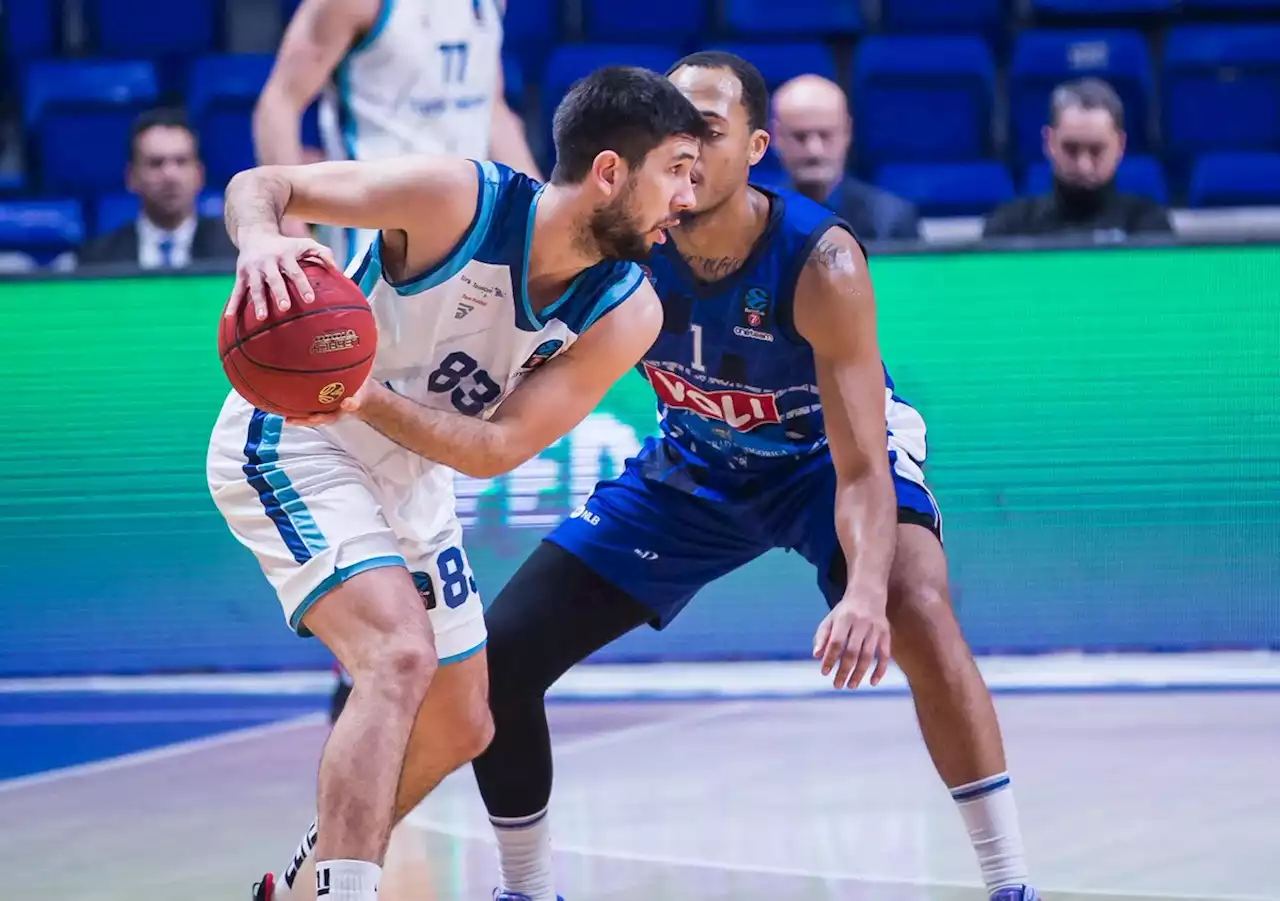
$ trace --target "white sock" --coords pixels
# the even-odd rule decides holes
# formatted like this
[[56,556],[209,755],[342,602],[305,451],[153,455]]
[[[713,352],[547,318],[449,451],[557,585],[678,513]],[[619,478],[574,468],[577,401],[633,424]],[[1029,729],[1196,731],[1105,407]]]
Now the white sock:
[[1016,806],[1008,773],[1003,772],[975,782],[951,788],[951,795],[956,801],[977,855],[983,879],[989,894],[999,889],[1028,884],[1028,872]]
[[316,870],[316,901],[377,901],[381,867],[368,861],[350,860],[317,861]]
[[552,859],[548,817],[545,809],[531,816],[518,818],[490,817],[497,838],[499,853],[500,887],[502,891],[524,894],[534,901],[557,901],[552,870]]

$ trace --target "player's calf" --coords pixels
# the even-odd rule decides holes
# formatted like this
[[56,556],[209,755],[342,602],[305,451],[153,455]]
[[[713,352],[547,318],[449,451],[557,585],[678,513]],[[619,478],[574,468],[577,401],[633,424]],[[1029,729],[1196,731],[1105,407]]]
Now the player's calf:
[[437,667],[432,625],[411,576],[403,567],[386,566],[359,573],[323,596],[304,616],[303,625],[324,642],[353,676],[354,687],[343,713],[332,730],[320,763],[317,811],[324,828],[315,848],[317,895],[326,894],[328,901],[374,901],[394,814],[395,797],[412,726]]
[[[483,649],[463,659],[440,667],[418,711],[405,754],[396,797],[394,822],[398,823],[427,797],[444,778],[483,752],[492,739],[494,727],[488,704],[487,656]],[[314,896],[310,888],[316,881],[311,875],[313,854],[319,831],[314,821],[278,882],[275,893],[264,893],[255,901],[310,901]],[[388,866],[395,869],[392,859],[388,855]]]
[[[1035,893],[1024,885],[1028,878],[1023,844],[996,712],[989,693],[954,614],[948,593],[946,559],[939,541],[929,530],[915,525],[900,525],[896,555],[890,578],[888,614],[895,658],[909,681],[923,738],[939,773],[957,803],[977,854],[984,882],[993,896],[1000,892],[1002,901],[1031,901]],[[1021,890],[1026,898],[1002,894]]]

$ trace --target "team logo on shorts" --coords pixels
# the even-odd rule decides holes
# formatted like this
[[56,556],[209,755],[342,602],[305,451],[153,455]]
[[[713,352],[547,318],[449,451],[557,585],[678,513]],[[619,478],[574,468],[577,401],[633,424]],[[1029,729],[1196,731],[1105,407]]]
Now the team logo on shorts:
[[520,368],[527,370],[534,370],[546,363],[564,346],[564,341],[557,339],[551,339],[538,346],[533,353]]
[[418,591],[424,603],[425,608],[429,611],[435,609],[436,603],[432,581],[429,575],[424,572],[412,572],[411,576]]
[[758,287],[751,287],[745,292],[742,319],[742,323],[747,329],[757,330],[766,327],[771,298],[765,289]]

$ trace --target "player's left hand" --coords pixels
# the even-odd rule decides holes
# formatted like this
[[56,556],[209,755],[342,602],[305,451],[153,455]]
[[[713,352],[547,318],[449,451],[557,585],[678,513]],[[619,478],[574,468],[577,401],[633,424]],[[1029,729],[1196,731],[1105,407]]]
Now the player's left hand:
[[891,658],[890,631],[886,613],[886,599],[883,595],[873,598],[860,593],[846,595],[821,622],[815,636],[813,656],[822,659],[822,674],[827,677],[835,668],[834,687],[856,689],[874,663],[870,684],[877,686],[885,674]]
[[370,378],[354,393],[341,400],[334,412],[312,414],[305,416],[287,416],[286,421],[290,424],[315,427],[330,425],[348,416],[358,416],[370,401],[371,396],[380,391],[389,391],[384,385]]

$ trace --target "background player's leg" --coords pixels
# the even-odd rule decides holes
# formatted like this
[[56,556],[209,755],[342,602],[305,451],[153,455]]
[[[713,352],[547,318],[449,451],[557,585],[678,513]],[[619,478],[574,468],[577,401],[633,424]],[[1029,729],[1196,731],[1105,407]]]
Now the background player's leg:
[[317,804],[320,832],[316,848],[317,892],[328,889],[328,901],[373,901],[392,823],[396,791],[413,722],[436,669],[434,636],[425,606],[406,568],[384,567],[360,572],[322,597],[304,616],[303,625],[330,648],[355,679],[355,688],[324,749],[320,765]]
[[543,541],[497,596],[486,614],[489,639],[490,704],[496,732],[488,749],[473,762],[476,779],[497,833],[500,849],[501,889],[527,895],[533,901],[555,901],[547,810],[552,787],[552,752],[544,705],[545,692],[570,667],[653,617],[652,612],[560,547]]
[[1021,832],[1008,774],[999,724],[991,697],[955,617],[949,595],[946,557],[938,537],[924,526],[906,523],[898,525],[897,549],[890,576],[888,609],[894,658],[908,679],[923,737],[938,772],[958,804],[977,853],[984,881],[989,891],[1024,885],[1028,879]]
[[[487,685],[488,678],[486,653],[482,651],[467,659],[440,667],[417,714],[409,741],[396,795],[395,822],[399,822],[420,803],[451,773],[483,751],[492,737],[493,727],[489,711]],[[282,877],[278,901],[304,901],[314,898],[312,851],[317,839],[318,829],[314,823]],[[388,850],[385,869],[389,874],[397,868],[393,850]]]

